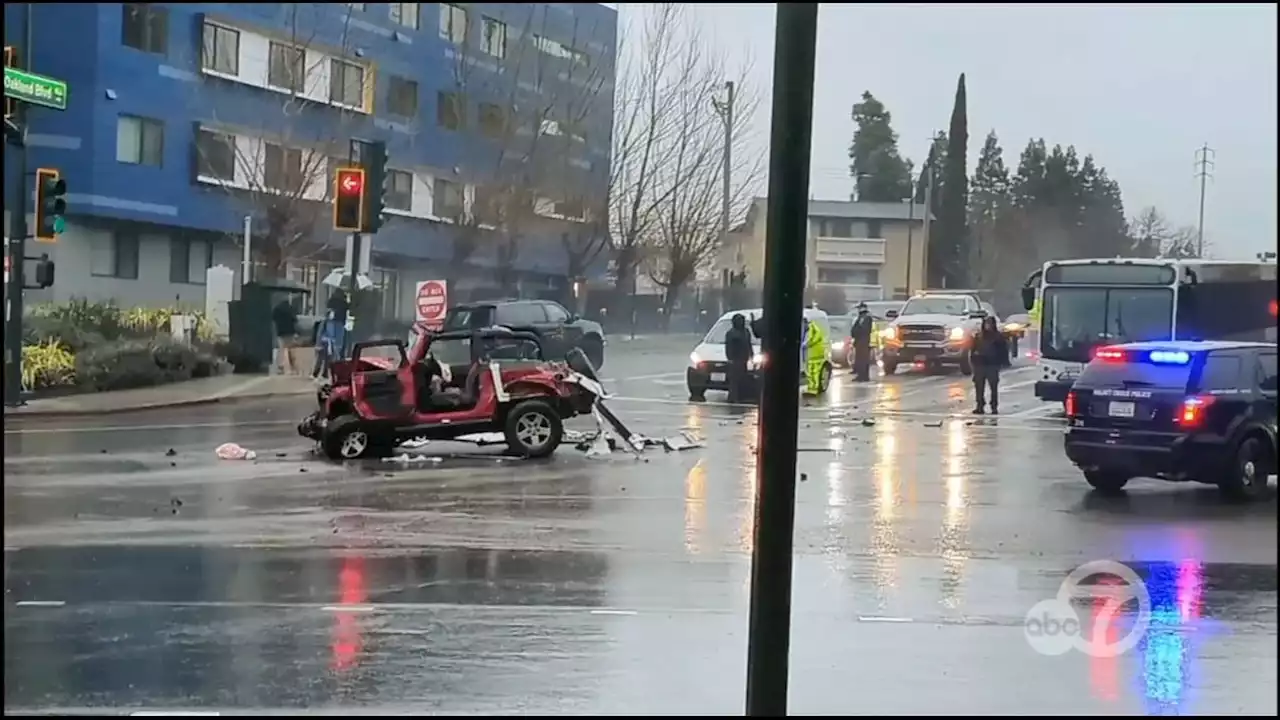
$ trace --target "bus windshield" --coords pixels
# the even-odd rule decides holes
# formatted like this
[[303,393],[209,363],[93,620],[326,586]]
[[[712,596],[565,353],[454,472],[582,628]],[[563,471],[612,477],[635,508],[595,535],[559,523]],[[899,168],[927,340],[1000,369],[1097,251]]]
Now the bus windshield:
[[1041,334],[1041,352],[1047,358],[1087,363],[1094,348],[1101,345],[1167,339],[1171,338],[1174,315],[1172,288],[1060,287],[1050,286],[1044,289]]

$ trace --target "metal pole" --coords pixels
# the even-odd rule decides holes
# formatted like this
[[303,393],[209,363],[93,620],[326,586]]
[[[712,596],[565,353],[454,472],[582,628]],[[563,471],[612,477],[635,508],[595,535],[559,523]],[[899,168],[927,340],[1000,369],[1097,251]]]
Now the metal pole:
[[251,216],[246,215],[243,220],[243,232],[242,275],[242,285],[251,282],[252,276],[251,244],[252,220]]
[[787,714],[793,537],[794,527],[801,337],[803,312],[817,15],[818,3],[777,3],[764,292],[765,353],[768,359],[763,375],[763,396],[759,416],[757,469],[746,692],[746,715],[779,717]]
[[914,209],[915,204],[914,199],[914,187],[912,187],[908,198],[909,206],[908,217],[907,238],[905,284],[905,295],[910,298],[911,290],[911,277],[913,245]]
[[1204,258],[1204,225],[1206,190],[1206,183],[1213,165],[1212,156],[1216,153],[1205,143],[1197,152],[1197,160],[1196,165],[1198,169],[1197,175],[1200,180],[1200,188],[1197,233],[1197,250],[1196,257]]
[[[7,251],[10,263],[5,340],[6,370],[4,400],[6,405],[16,407],[24,405],[21,388],[25,273],[25,250],[27,231],[26,213],[28,162],[26,139],[31,107],[22,102],[15,105],[20,125],[20,144],[13,155],[17,158],[16,181],[11,184],[13,193],[9,208],[10,214],[9,235]],[[23,45],[15,50],[20,68],[30,69],[32,36],[32,3],[23,3]]]
[[926,177],[924,200],[923,235],[923,247],[926,270],[925,284],[927,288],[932,280],[928,273],[928,252],[930,240],[932,199],[934,176],[932,164],[925,167]]
[[[735,118],[735,83],[728,80],[725,84],[727,98],[724,111],[724,126],[723,177],[721,219],[723,244],[727,244],[730,232],[731,171],[732,163],[732,147]],[[742,270],[743,254],[740,242],[735,253],[735,271]]]

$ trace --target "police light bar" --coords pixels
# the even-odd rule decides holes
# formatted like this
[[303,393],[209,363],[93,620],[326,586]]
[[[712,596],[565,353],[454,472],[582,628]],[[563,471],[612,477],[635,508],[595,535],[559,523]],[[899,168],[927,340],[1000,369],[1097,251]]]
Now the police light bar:
[[1149,361],[1156,364],[1185,365],[1189,363],[1191,358],[1190,354],[1184,351],[1176,350],[1156,350],[1150,352],[1148,356]]
[[1123,350],[1114,348],[1104,347],[1095,351],[1094,355],[1094,359],[1105,361],[1124,361],[1126,356]]

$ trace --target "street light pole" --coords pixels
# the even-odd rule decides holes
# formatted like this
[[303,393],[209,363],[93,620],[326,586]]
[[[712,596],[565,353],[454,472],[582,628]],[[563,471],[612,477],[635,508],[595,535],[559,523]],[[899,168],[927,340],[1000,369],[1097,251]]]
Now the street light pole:
[[[9,406],[18,407],[25,404],[22,395],[22,361],[26,238],[28,230],[26,215],[28,160],[26,139],[32,106],[26,103],[15,103],[18,121],[11,131],[6,122],[6,143],[15,145],[16,167],[15,181],[11,185],[9,236],[6,250],[9,267],[6,297],[4,403]],[[23,3],[23,45],[16,49],[19,67],[29,70],[31,66],[33,29],[32,3]]]
[[817,3],[777,3],[763,310],[766,365],[763,374],[763,396],[759,412],[757,469],[746,692],[746,715],[777,717],[787,715],[793,540],[794,529],[800,364],[814,86]]

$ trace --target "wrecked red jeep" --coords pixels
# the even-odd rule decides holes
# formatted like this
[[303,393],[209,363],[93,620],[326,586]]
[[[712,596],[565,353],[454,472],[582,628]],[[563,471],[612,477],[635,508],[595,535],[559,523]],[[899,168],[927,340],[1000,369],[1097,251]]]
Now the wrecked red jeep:
[[417,334],[410,349],[400,339],[356,343],[350,359],[333,363],[330,383],[319,392],[320,408],[299,424],[298,433],[319,443],[327,458],[342,460],[390,455],[400,444],[412,439],[451,440],[482,433],[501,432],[510,450],[525,457],[551,456],[563,440],[563,420],[590,412],[603,392],[594,369],[581,353],[571,351],[564,361],[547,361],[538,334],[497,327],[476,330]]

